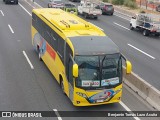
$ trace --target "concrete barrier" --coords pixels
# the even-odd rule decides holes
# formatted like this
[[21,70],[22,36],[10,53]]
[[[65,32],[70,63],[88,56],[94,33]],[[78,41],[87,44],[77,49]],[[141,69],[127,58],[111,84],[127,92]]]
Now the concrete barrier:
[[[146,101],[153,107],[158,110],[160,111],[160,91],[155,88],[144,80],[134,73],[133,72],[130,74],[125,74],[124,75],[124,84],[125,84],[134,91]],[[125,68],[124,68],[123,72],[124,70],[124,73],[125,73]]]

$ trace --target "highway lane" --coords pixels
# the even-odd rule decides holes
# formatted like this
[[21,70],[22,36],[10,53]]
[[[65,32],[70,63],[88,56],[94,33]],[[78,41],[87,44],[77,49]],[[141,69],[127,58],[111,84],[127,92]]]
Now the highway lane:
[[[26,14],[20,7],[10,5],[6,6],[5,7],[1,1],[0,2],[0,7],[3,11],[5,13],[5,17],[0,16],[0,26],[1,30],[0,35],[0,63],[1,67],[0,78],[0,110],[39,110],[43,107],[43,110],[50,110],[43,95],[43,93],[38,85],[35,79],[34,71],[31,70],[22,52],[22,51],[26,49],[22,46],[21,47],[21,42],[25,39],[25,34],[30,34],[30,31],[26,31],[27,27],[23,24],[24,20],[24,19],[30,21],[30,18],[26,16],[21,16],[23,17],[19,18],[22,14]],[[12,34],[8,26],[9,23],[12,28],[15,34]],[[19,26],[23,26],[19,28],[22,30],[19,33],[16,28]],[[24,36],[24,37],[21,38],[19,37],[22,32]]]
[[[113,23],[111,23],[111,21],[115,21],[115,22],[120,24],[122,23],[118,22],[120,18],[117,17],[117,20],[113,19],[109,18],[105,18],[105,21],[102,15],[102,18],[99,18],[99,21],[95,21],[91,20],[90,21],[96,25],[102,28],[109,37],[117,44],[124,55],[132,62],[133,66],[133,72],[134,72],[158,89],[160,89],[160,83],[159,79],[160,69],[159,63],[160,65],[159,56],[159,51],[160,53],[158,46],[160,43],[159,38],[151,38],[142,36],[141,34],[134,31],[133,32],[123,28]],[[128,45],[129,44],[130,44],[141,50],[147,54],[145,54],[135,49]],[[151,57],[149,56],[147,55],[151,55]],[[125,26],[126,28],[128,27],[126,26]],[[155,43],[155,48],[154,46]],[[154,45],[153,43],[154,41]]]
[[[38,57],[36,53],[33,49],[31,45],[30,35],[31,35],[30,31],[31,17],[19,6],[14,6],[10,5],[6,6],[1,2],[1,8],[4,12],[6,18],[2,17],[0,24],[1,28],[4,28],[0,35],[2,40],[3,40],[0,44],[0,49],[1,53],[0,62],[2,66],[1,73],[2,81],[0,85],[1,91],[4,91],[0,94],[0,98],[3,102],[0,105],[0,110],[49,110],[56,109],[60,111],[63,110],[69,111],[74,110],[72,111],[83,110],[108,110],[113,111],[117,110],[124,111],[126,110],[119,104],[113,104],[101,106],[87,107],[82,108],[80,107],[74,107],[65,95],[60,94],[61,90],[58,84],[53,78],[51,74],[44,64],[43,62],[38,61]],[[122,99],[131,109],[136,110],[152,110],[148,106],[144,104],[144,101],[140,100],[134,96],[129,91],[124,88],[124,94]],[[30,60],[34,67],[34,70],[31,69],[24,56],[22,52],[24,50],[26,52]],[[26,7],[29,12],[32,8],[22,1],[19,3]],[[9,22],[14,31],[13,35],[8,27]],[[99,120],[106,119],[110,119],[108,118],[85,118],[88,119],[101,119]],[[121,119],[134,119],[132,118],[118,118]],[[75,118],[63,118],[70,120]],[[126,98],[130,98],[132,100],[127,100]],[[7,51],[6,48],[10,48]],[[83,119],[81,118],[76,118],[76,119]],[[111,119],[115,119],[117,118],[109,118]]]
[[[141,32],[135,31],[130,31],[129,28],[129,20],[128,22],[129,17],[126,17],[117,13],[114,14],[116,15],[110,16],[102,16],[97,20],[91,20],[87,19],[87,20],[103,29],[104,29],[105,33],[118,45],[124,55],[126,55],[127,58],[132,61],[133,67],[133,71],[149,83],[155,87],[160,90],[160,83],[159,79],[160,69],[160,46],[159,48],[160,42],[160,38],[152,36],[147,37],[143,36]],[[34,0],[43,7],[47,7],[48,0]],[[79,4],[74,2],[75,5]]]

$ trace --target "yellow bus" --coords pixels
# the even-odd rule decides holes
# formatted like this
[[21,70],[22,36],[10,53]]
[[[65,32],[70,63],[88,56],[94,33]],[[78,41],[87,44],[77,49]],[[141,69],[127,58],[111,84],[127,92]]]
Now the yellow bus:
[[66,94],[75,106],[87,106],[105,104],[118,102],[121,100],[122,92],[122,59],[126,60],[126,73],[131,73],[131,63],[125,59],[125,58],[120,52],[117,45],[101,30],[97,27],[90,23],[72,14],[70,14],[60,9],[55,9],[43,8],[41,9],[34,9],[32,12],[32,43],[34,47],[38,54],[39,59],[44,61],[44,62],[60,85],[64,94]]

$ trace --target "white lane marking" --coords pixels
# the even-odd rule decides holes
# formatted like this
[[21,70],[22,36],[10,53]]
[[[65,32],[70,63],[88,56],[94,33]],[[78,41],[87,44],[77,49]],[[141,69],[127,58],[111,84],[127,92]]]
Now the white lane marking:
[[[124,109],[128,111],[132,111],[121,101],[119,102]],[[136,117],[132,117],[136,120],[140,120],[140,118]]]
[[23,51],[23,53],[25,57],[31,68],[31,69],[35,69],[34,68],[32,64],[27,55],[25,51]]
[[41,6],[36,2],[34,2],[35,4],[41,8],[43,7]]
[[115,22],[112,22],[115,24],[127,30],[131,30]]
[[129,46],[135,49],[144,54],[153,59],[157,59],[156,58],[141,50],[130,44],[128,44]]
[[11,26],[8,24],[8,26],[11,32],[14,33],[14,32]]
[[105,31],[103,29],[90,22],[89,23],[91,24],[103,31]]
[[3,17],[4,15],[4,14],[2,10],[0,10],[0,11],[2,15]]
[[30,4],[27,0],[25,0],[32,8],[36,8]]
[[123,15],[129,17],[133,17],[127,14],[125,14],[116,10],[114,11],[116,12]]
[[57,109],[53,109],[53,110],[57,116],[58,120],[62,120],[62,119],[59,114]]
[[130,21],[130,19],[128,19],[116,14],[113,14],[116,16],[125,20]]
[[33,15],[29,12],[19,3],[20,6],[31,16]]

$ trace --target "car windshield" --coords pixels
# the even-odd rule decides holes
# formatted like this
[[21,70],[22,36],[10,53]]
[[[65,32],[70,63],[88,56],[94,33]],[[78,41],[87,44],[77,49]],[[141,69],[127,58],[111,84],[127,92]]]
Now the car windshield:
[[61,0],[53,0],[53,3],[63,3],[63,1]]
[[107,8],[112,9],[114,7],[111,5],[106,5]]
[[75,60],[79,67],[79,75],[77,79],[76,78],[76,83],[77,87],[80,87],[88,89],[96,89],[103,88],[110,88],[120,84],[121,82],[121,71],[122,66],[121,59],[119,54],[115,54],[113,55],[106,55],[98,56],[100,55],[94,56],[77,56],[76,55]]

